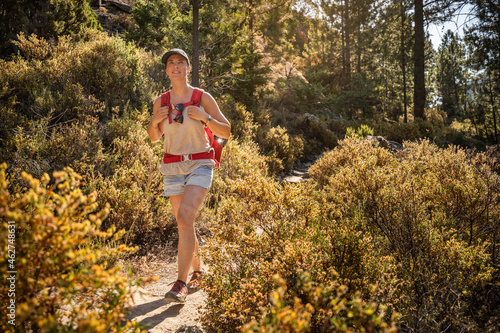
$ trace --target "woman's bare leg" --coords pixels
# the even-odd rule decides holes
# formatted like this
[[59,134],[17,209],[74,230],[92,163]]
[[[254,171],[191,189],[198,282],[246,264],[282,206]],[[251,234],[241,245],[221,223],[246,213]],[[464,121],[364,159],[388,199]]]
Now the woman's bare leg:
[[178,279],[182,281],[186,282],[190,267],[193,266],[194,271],[201,269],[201,260],[197,254],[199,248],[194,226],[195,219],[209,190],[199,186],[187,185],[183,195],[171,196],[170,198],[173,209],[178,225],[179,234],[178,255]]

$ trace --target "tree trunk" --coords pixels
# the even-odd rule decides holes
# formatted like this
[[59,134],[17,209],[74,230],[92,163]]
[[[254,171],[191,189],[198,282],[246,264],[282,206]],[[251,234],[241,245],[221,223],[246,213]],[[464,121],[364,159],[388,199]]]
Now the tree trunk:
[[415,34],[414,57],[414,116],[423,119],[425,116],[424,111],[426,98],[425,81],[425,42],[424,25],[423,4],[423,0],[415,0]]
[[362,15],[360,6],[358,3],[357,10],[357,14],[358,18],[357,23],[357,73],[361,73],[361,67],[362,49],[363,45],[362,40],[362,36],[361,31],[362,27],[361,16]]
[[405,22],[406,14],[404,6],[403,0],[401,0],[401,4],[400,2],[401,8],[401,46],[400,44],[401,52],[401,62],[403,81],[403,94],[404,116],[404,123],[408,123],[407,112],[407,106],[406,73],[406,67],[405,44]]
[[341,50],[342,58],[342,68],[344,79],[346,75],[346,55],[345,48],[346,50],[345,41],[345,2],[344,0],[344,5],[341,10],[341,36],[342,52]]
[[345,28],[346,56],[346,60],[347,88],[350,89],[351,81],[351,53],[350,46],[351,48],[350,37],[350,30],[352,25],[350,23],[350,9],[349,0],[345,0],[345,13],[346,13],[344,22]]
[[493,120],[494,134],[494,142],[497,143],[498,141],[497,118],[496,120],[496,107],[493,93],[493,89],[492,85],[490,64],[488,64],[488,77],[489,85],[490,101],[492,109]]
[[193,14],[193,41],[192,64],[192,80],[191,84],[195,87],[199,87],[199,13],[200,5],[199,0],[192,0]]

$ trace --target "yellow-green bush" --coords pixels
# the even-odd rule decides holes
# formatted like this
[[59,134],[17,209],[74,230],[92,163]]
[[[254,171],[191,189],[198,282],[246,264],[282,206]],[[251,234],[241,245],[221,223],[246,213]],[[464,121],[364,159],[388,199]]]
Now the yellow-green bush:
[[[325,154],[310,170],[313,182],[280,186],[263,173],[246,173],[221,186],[225,192],[218,200],[217,215],[213,221],[205,260],[212,267],[205,286],[208,298],[202,321],[209,332],[223,331],[232,332],[245,328],[249,331],[305,331],[320,332],[323,323],[342,323],[344,331],[380,331],[393,326],[392,315],[396,312],[402,314],[397,325],[403,331],[439,331],[449,328],[458,331],[471,327],[485,327],[480,321],[495,322],[494,299],[479,316],[472,310],[478,299],[486,299],[486,290],[496,290],[491,261],[498,250],[499,178],[484,161],[485,155],[469,155],[457,148],[441,149],[427,142],[408,144],[406,150],[396,155],[369,142],[350,138],[340,142],[340,146]],[[314,286],[335,286],[327,296],[321,297],[302,285],[304,271]],[[336,299],[345,309],[335,314],[335,307],[329,308],[329,302]],[[239,171],[248,166],[243,161],[232,164]],[[340,296],[333,291],[342,286],[344,293]],[[279,283],[272,277],[276,275],[282,277]],[[330,325],[330,331],[343,331]],[[247,159],[253,160],[255,156],[248,154]],[[376,307],[387,311],[378,313]],[[490,332],[496,324],[489,324]]]
[[103,140],[112,142],[106,156],[106,169],[101,173],[96,173],[88,179],[87,189],[97,190],[99,202],[109,202],[111,206],[110,215],[103,225],[107,227],[113,225],[127,230],[126,240],[131,240],[137,244],[143,244],[154,231],[160,238],[163,231],[168,232],[175,225],[173,215],[161,194],[163,190],[163,183],[159,169],[163,148],[160,143],[152,144],[143,125],[144,121],[149,121],[149,114],[145,112],[136,114],[133,119],[115,119],[107,124]]
[[[110,260],[137,250],[123,245],[118,246],[117,241],[124,233],[112,227],[107,232],[98,229],[110,210],[106,207],[96,212],[96,194],[83,195],[80,189],[81,177],[70,169],[60,172],[55,172],[53,181],[46,173],[39,181],[24,172],[22,177],[29,186],[21,191],[10,192],[9,187],[16,187],[9,183],[5,163],[0,168],[0,216],[2,220],[0,227],[2,234],[0,264],[3,268],[1,274],[3,282],[11,275],[7,272],[15,269],[15,295],[10,299],[15,299],[15,327],[7,322],[7,314],[12,314],[6,307],[2,307],[1,313],[2,321],[0,325],[4,331],[27,332],[31,330],[43,332],[119,332],[131,329],[138,331],[137,324],[127,323],[124,316],[130,305],[130,284],[122,274],[120,266],[110,267]],[[3,283],[0,288],[3,295],[7,295],[11,285]],[[15,230],[14,237],[8,238],[7,234],[11,229]]]
[[255,137],[258,125],[254,121],[254,115],[249,111],[240,103],[230,103],[227,101],[223,101],[220,105],[221,110],[223,110],[225,115],[227,116],[231,123],[231,136],[235,137],[240,139],[240,141],[247,140],[253,140]]
[[341,147],[325,155],[310,171],[311,176],[318,181],[330,202],[340,209],[343,216],[358,220],[377,241],[382,253],[393,256],[397,261],[398,277],[402,282],[402,298],[392,301],[397,310],[402,313],[402,327],[420,327],[425,330],[440,330],[450,326],[457,331],[476,324],[465,315],[471,300],[465,295],[491,279],[492,268],[489,264],[497,243],[500,212],[498,208],[500,181],[497,174],[492,173],[488,165],[480,163],[482,154],[470,157],[462,150],[456,148],[440,149],[425,141],[419,144],[406,143],[406,149],[396,157],[379,147],[372,147],[371,143],[351,139],[342,141]]
[[[270,294],[270,305],[264,309],[262,315],[259,320],[255,320],[245,325],[241,332],[311,332],[311,331],[352,333],[357,332],[397,332],[394,320],[398,319],[397,314],[393,313],[390,324],[384,321],[385,313],[387,309],[385,306],[380,306],[375,302],[366,302],[359,295],[347,296],[348,287],[336,284],[328,286],[314,283],[306,272],[300,276],[299,284],[292,290],[293,300],[291,305],[286,296],[287,290],[286,281],[276,276],[275,279],[279,287]],[[377,289],[374,285],[373,291]],[[321,317],[317,315],[321,312]]]
[[262,128],[257,139],[257,140],[262,150],[263,154],[268,157],[268,163],[270,171],[276,174],[289,171],[295,162],[301,156],[304,149],[304,141],[299,137],[293,136],[288,134],[286,129],[279,126],[276,127],[272,127],[265,131]]
[[351,127],[347,127],[346,132],[346,137],[354,137],[362,139],[369,135],[374,135],[374,133],[373,129],[368,126],[369,125],[362,124],[359,128],[355,129]]
[[[365,263],[365,256],[376,249],[346,221],[332,219],[331,223],[323,224],[327,219],[337,215],[335,211],[321,209],[321,199],[311,185],[281,187],[266,174],[264,161],[255,150],[248,150],[247,146],[232,144],[229,151],[229,166],[227,170],[221,169],[222,182],[214,181],[214,196],[222,192],[218,199],[217,212],[210,229],[212,237],[208,239],[206,263],[211,267],[211,274],[207,278],[206,289],[208,300],[203,318],[204,325],[210,332],[223,331],[232,332],[240,329],[247,323],[261,317],[263,308],[269,305],[269,293],[277,287],[272,277],[277,273],[286,281],[287,289],[283,301],[293,305],[295,286],[299,283],[302,271],[306,271],[316,283],[328,284],[334,281],[350,287],[347,297],[354,297],[355,288],[360,290],[371,267]],[[317,306],[314,312],[314,320],[319,321],[327,319]],[[368,294],[368,285],[363,291]]]
[[111,119],[111,109],[116,106],[122,109],[130,102],[134,106],[139,107],[144,103],[142,85],[144,81],[142,77],[143,68],[136,48],[120,39],[111,37],[104,33],[88,29],[82,41],[73,41],[68,37],[62,37],[54,44],[46,42],[43,38],[19,36],[18,46],[26,57],[16,56],[12,61],[0,61],[1,102],[5,101],[19,114],[29,119],[38,119],[46,117],[53,123],[70,120],[84,116],[90,112],[93,104],[103,101],[105,113],[100,114],[101,118]]

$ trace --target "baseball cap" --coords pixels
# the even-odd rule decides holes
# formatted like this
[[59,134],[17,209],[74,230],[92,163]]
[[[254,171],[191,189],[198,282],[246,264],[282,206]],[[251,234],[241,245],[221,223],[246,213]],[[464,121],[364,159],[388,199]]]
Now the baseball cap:
[[188,64],[188,66],[190,66],[190,62],[188,57],[185,51],[181,49],[175,48],[174,48],[165,53],[162,58],[162,62],[166,65],[168,58],[172,55],[176,54],[181,56],[185,58]]

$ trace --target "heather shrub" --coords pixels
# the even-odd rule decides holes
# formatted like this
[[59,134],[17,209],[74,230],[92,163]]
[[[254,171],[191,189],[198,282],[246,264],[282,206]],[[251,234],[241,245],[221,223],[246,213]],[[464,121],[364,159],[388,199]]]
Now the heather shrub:
[[36,2],[8,1],[3,2],[0,6],[3,13],[0,29],[0,34],[3,38],[0,42],[0,56],[6,57],[17,51],[12,45],[12,41],[16,39],[16,35],[23,32],[29,34],[35,34],[41,37],[51,39],[55,39],[64,35],[71,35],[75,36],[83,34],[87,28],[100,28],[97,17],[90,7],[90,1],[86,0],[41,0]]
[[384,166],[392,160],[392,156],[390,152],[382,148],[372,149],[367,149],[371,142],[358,141],[354,139],[342,140],[340,146],[329,152],[325,153],[323,157],[317,160],[316,162],[309,170],[311,177],[321,186],[326,186],[329,182],[331,176],[340,172],[345,169],[349,169],[352,165],[361,164],[371,167],[373,169],[379,168]]
[[498,189],[500,184],[498,175],[491,173],[489,167],[477,162],[479,157],[467,158],[465,152],[455,147],[440,149],[425,141],[419,144],[406,143],[407,148],[396,158],[380,147],[372,147],[371,143],[348,138],[341,143],[341,147],[326,154],[310,169],[310,173],[326,193],[328,200],[341,210],[341,215],[362,220],[373,238],[377,239],[382,254],[393,256],[397,261],[397,276],[402,281],[400,297],[390,301],[402,315],[401,326],[404,330],[443,330],[446,326],[458,331],[475,324],[469,317],[464,315],[472,301],[466,295],[491,279],[492,268],[489,263],[495,250],[496,236],[498,228]]
[[231,138],[227,143],[222,152],[221,164],[220,168],[214,169],[214,176],[212,186],[207,197],[206,201],[209,207],[217,210],[220,203],[231,197],[236,196],[241,199],[245,198],[245,193],[240,193],[240,188],[241,184],[258,179],[267,178],[269,174],[268,166],[266,162],[266,158],[259,153],[259,149],[256,143],[244,140],[240,143],[238,140]]
[[65,126],[58,126],[52,132],[46,148],[43,152],[43,159],[49,161],[53,170],[61,169],[66,166],[70,166],[76,171],[81,174],[86,174],[92,171],[96,171],[101,170],[106,163],[105,148],[101,140],[103,127],[98,121],[97,117],[89,116]]
[[50,171],[50,161],[44,159],[47,148],[49,144],[49,140],[47,139],[48,133],[47,119],[42,119],[37,122],[31,122],[30,132],[26,132],[19,128],[15,130],[9,140],[6,140],[2,152],[3,162],[11,162],[11,168],[20,175],[20,171],[28,172],[39,178],[45,173]]
[[[291,304],[286,299],[287,288],[286,281],[276,276],[278,288],[270,294],[270,305],[264,309],[261,318],[245,325],[241,332],[309,332],[313,331],[330,332],[397,332],[394,321],[388,323],[384,321],[386,306],[380,306],[375,302],[366,302],[359,295],[347,296],[348,287],[336,284],[328,286],[314,283],[306,272],[301,275],[299,283],[293,291],[293,303]],[[326,314],[319,323],[315,317],[316,311]],[[398,318],[395,313],[393,319]]]
[[134,106],[141,106],[142,98],[142,67],[138,55],[138,51],[132,44],[124,42],[121,38],[112,38],[103,33],[89,32],[89,42],[81,44],[73,51],[75,56],[70,58],[68,68],[71,79],[81,84],[86,94],[92,95],[107,105],[109,113],[112,107],[118,106],[122,108],[130,102]]
[[258,125],[254,121],[254,114],[246,109],[244,105],[240,103],[230,103],[227,101],[223,101],[220,104],[221,111],[222,109],[229,120],[231,124],[231,136],[237,138],[241,140],[253,140],[256,134]]
[[[15,285],[15,330],[22,332],[34,331],[45,332],[106,332],[139,331],[137,325],[126,321],[124,317],[126,311],[130,306],[130,285],[119,266],[111,267],[110,263],[119,257],[133,252],[137,249],[117,244],[125,232],[112,227],[106,231],[100,231],[101,224],[109,212],[108,206],[97,211],[96,194],[84,195],[80,189],[81,177],[69,168],[62,172],[55,172],[53,181],[46,173],[39,180],[25,173],[21,176],[28,187],[20,191],[16,184],[8,182],[12,175],[5,174],[6,164],[0,166],[0,215],[3,221],[0,226],[3,235],[14,235],[2,238],[0,262],[5,269],[0,273],[4,281],[11,276],[6,268],[17,271]],[[3,307],[0,325],[4,331],[11,331],[14,327],[7,322],[8,307]],[[0,287],[3,295],[7,295],[9,284],[5,283]],[[14,188],[14,193],[8,188]]]
[[324,155],[309,169],[313,182],[280,186],[265,174],[248,172],[248,176],[233,180],[219,199],[204,257],[211,268],[205,287],[208,299],[202,321],[207,331],[312,331],[381,331],[394,329],[395,322],[402,331],[441,331],[447,329],[455,331],[484,327],[485,319],[490,330],[499,316],[494,310],[495,298],[490,298],[480,315],[472,310],[480,299],[488,299],[488,291],[496,290],[492,263],[498,250],[498,175],[490,171],[493,163],[486,163],[487,154],[469,154],[455,147],[441,149],[425,141],[418,144],[406,143],[407,149],[396,155],[367,141],[351,138],[341,141],[339,146]]
[[[272,306],[269,300],[269,294],[279,286],[272,277],[278,274],[286,281],[287,291],[283,296],[283,304],[293,306],[297,288],[303,272],[307,272],[315,283],[329,285],[335,283],[347,286],[346,297],[354,299],[355,289],[367,296],[366,276],[372,276],[370,264],[365,259],[366,255],[376,250],[364,236],[355,230],[353,223],[338,218],[334,210],[322,209],[321,199],[312,186],[305,184],[298,186],[287,185],[283,187],[263,173],[250,162],[254,160],[254,156],[250,155],[240,161],[250,166],[241,177],[231,177],[226,191],[218,202],[217,211],[210,229],[212,237],[208,241],[206,262],[211,268],[205,288],[209,299],[202,319],[206,329],[211,332],[222,331],[233,332],[262,316],[262,309]],[[313,304],[311,327],[328,320],[328,315],[321,310],[322,303]],[[381,261],[373,265],[384,266]],[[215,187],[215,194],[220,191]]]
[[337,144],[337,137],[320,119],[310,114],[306,114],[295,117],[297,118],[290,124],[290,130],[294,135],[299,135],[304,143],[303,148],[303,153],[300,157],[308,158],[312,155],[318,155],[327,149],[333,149]]
[[159,170],[162,147],[160,143],[152,144],[142,123],[149,117],[148,112],[134,114],[134,119],[115,119],[107,124],[104,135],[104,141],[111,141],[106,161],[106,168],[103,173],[97,173],[90,177],[87,186],[89,190],[96,190],[99,194],[99,201],[110,203],[110,214],[103,226],[113,225],[127,230],[126,241],[130,240],[137,244],[142,244],[151,236],[153,231],[160,231],[158,237],[164,228],[172,228],[173,216],[168,210],[164,200],[161,196],[163,183]]
[[49,125],[49,118],[43,118],[37,121],[29,121],[30,130],[26,131],[20,128],[14,131],[13,135],[6,141],[3,152],[4,161],[11,163],[10,170],[19,173],[25,171],[39,178],[44,173],[70,166],[79,173],[84,174],[101,170],[106,164],[105,148],[101,141],[103,125],[99,124],[96,117],[89,116],[64,125]]
[[432,140],[442,137],[443,124],[434,124],[428,121],[425,121],[417,117],[413,122],[403,123],[395,123],[377,122],[373,124],[373,128],[376,135],[380,135],[389,140],[401,143],[405,141],[414,141],[424,139],[426,138]]
[[261,148],[263,154],[267,156],[268,163],[270,171],[275,174],[290,171],[296,160],[301,157],[304,147],[304,141],[299,137],[289,135],[286,129],[279,126],[276,127],[271,127],[268,131],[261,130],[256,140]]
[[3,93],[0,100],[14,109],[16,113],[28,119],[48,118],[52,124],[77,118],[87,114],[91,114],[94,109],[93,105],[100,102],[104,103],[104,109],[99,110],[99,118],[111,118],[113,107],[118,107],[117,111],[123,112],[126,107],[139,107],[143,105],[142,78],[142,68],[136,48],[120,39],[111,37],[104,33],[88,30],[82,41],[74,41],[67,37],[62,37],[55,43],[47,43],[43,38],[19,36],[18,46],[24,56],[15,56],[13,60],[0,62],[0,80]]

